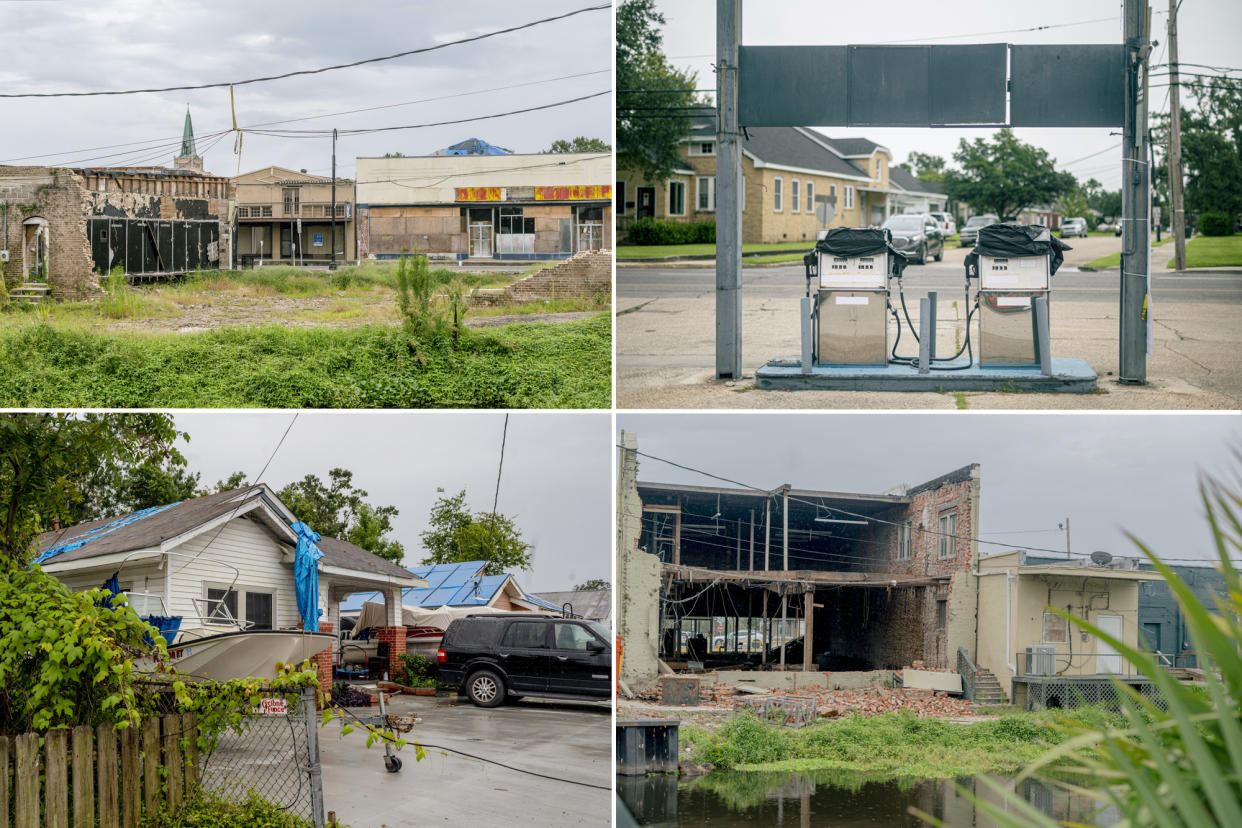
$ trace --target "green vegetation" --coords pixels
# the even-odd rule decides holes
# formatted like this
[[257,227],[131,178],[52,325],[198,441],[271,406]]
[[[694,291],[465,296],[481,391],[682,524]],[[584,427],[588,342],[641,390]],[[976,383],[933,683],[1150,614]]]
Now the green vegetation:
[[[622,245],[617,248],[617,259],[634,258],[701,255],[714,257],[716,250],[715,243],[709,244],[685,244],[645,246],[641,245]],[[813,240],[767,244],[756,243],[743,245],[743,254],[761,252],[784,251],[801,251],[799,258],[813,247],[815,243]],[[765,256],[762,261],[772,260]]]
[[235,828],[240,825],[252,828],[311,828],[312,822],[289,812],[286,808],[271,803],[252,791],[242,802],[236,803],[218,795],[200,790],[174,813],[162,813],[142,818],[141,828]]
[[1205,236],[1227,236],[1233,234],[1233,220],[1231,216],[1222,211],[1216,210],[1206,210],[1199,215],[1199,231]]
[[608,407],[611,397],[611,319],[603,313],[586,320],[553,324],[517,324],[464,336],[457,350],[438,343],[413,347],[404,331],[389,326],[367,325],[348,328],[227,327],[198,334],[99,333],[27,319],[0,329],[0,365],[22,367],[0,374],[0,405],[15,407],[487,407]]
[[524,541],[514,519],[501,513],[481,510],[471,513],[466,503],[466,492],[464,488],[454,495],[446,495],[444,488],[437,488],[439,496],[431,509],[427,524],[429,528],[419,535],[426,555],[420,562],[426,564],[440,564],[471,561],[487,561],[487,575],[498,575],[519,569],[528,570],[531,565],[531,546]]
[[714,245],[716,240],[716,227],[714,221],[690,222],[651,218],[640,218],[630,224],[627,229],[627,238],[632,245],[647,246],[689,244],[707,244]]
[[834,721],[821,721],[796,730],[763,723],[748,713],[741,713],[717,731],[707,731],[692,727],[682,729],[683,744],[692,747],[695,762],[714,764],[718,768],[751,771],[794,771],[839,770],[867,773],[872,779],[906,777],[945,778],[982,773],[1014,774],[1083,727],[1120,724],[1121,718],[1100,708],[1084,708],[1033,713],[1010,712],[999,718],[965,725],[936,718],[921,718],[908,711],[871,717],[850,716]]
[[[1081,267],[1099,270],[1111,268],[1119,268],[1121,253],[1118,251],[1091,261]],[[1166,235],[1158,242],[1153,239],[1151,243],[1153,248],[1163,246],[1173,241],[1173,235]],[[1103,233],[1102,235],[1114,235],[1111,233]],[[1092,235],[1101,235],[1093,232]]]
[[1217,267],[1242,265],[1242,235],[1212,237],[1197,237],[1187,242],[1186,255],[1186,267]]

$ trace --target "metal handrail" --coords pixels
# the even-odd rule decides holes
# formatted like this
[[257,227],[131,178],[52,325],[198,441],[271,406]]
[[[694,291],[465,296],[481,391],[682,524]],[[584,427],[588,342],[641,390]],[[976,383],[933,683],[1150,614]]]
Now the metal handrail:
[[963,647],[958,647],[958,672],[961,677],[964,698],[969,701],[974,701],[976,694],[976,683],[978,676],[978,669]]

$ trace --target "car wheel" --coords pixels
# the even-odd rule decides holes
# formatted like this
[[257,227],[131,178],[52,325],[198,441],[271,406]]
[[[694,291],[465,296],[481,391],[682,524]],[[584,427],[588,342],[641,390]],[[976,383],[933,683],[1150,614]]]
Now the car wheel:
[[918,260],[918,264],[925,265],[927,261],[927,247],[925,243],[920,247],[920,254]]
[[467,695],[471,702],[477,706],[491,708],[499,706],[505,699],[505,691],[504,682],[497,673],[486,669],[475,672],[471,677],[467,686]]
[[944,246],[942,242],[934,259],[935,261],[939,262],[943,260],[944,256]]

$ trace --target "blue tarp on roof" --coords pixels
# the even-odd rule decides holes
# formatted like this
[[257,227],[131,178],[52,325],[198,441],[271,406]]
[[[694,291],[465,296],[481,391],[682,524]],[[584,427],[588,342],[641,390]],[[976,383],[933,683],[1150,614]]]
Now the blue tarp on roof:
[[[432,608],[443,606],[482,606],[487,604],[507,579],[507,575],[483,576],[486,561],[458,562],[407,568],[410,572],[428,582],[428,587],[404,589],[402,595],[402,605]],[[360,610],[365,601],[383,602],[383,596],[380,592],[354,594],[340,604],[340,609],[345,612]]]
[[476,138],[471,138],[449,147],[443,151],[443,155],[505,155],[512,154],[510,150],[495,146]]
[[32,562],[40,564],[59,554],[81,547],[92,540],[115,531],[149,516],[176,506],[179,502],[147,508],[116,519],[88,531],[64,544],[49,549]]

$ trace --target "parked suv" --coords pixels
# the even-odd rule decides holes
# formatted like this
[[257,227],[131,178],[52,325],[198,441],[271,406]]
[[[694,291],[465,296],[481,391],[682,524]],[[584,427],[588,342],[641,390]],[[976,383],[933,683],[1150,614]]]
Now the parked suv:
[[1062,237],[1080,236],[1084,238],[1088,236],[1088,227],[1085,218],[1074,217],[1065,219],[1062,223],[1060,229]]
[[954,219],[948,212],[932,212],[930,214],[946,237],[954,236],[957,232],[957,227]]
[[612,673],[612,654],[608,630],[597,622],[533,613],[479,614],[453,620],[444,634],[437,656],[439,680],[458,687],[477,707],[496,707],[507,699],[516,700],[526,695],[552,698],[605,700],[611,697]]
[[891,231],[893,248],[921,266],[926,263],[930,254],[937,261],[941,261],[944,253],[943,244],[943,234],[936,222],[929,214],[902,214],[889,217],[882,226]]
[[965,246],[976,243],[979,229],[986,226],[1000,222],[996,215],[986,214],[984,215],[979,215],[969,218],[959,233],[959,246]]

